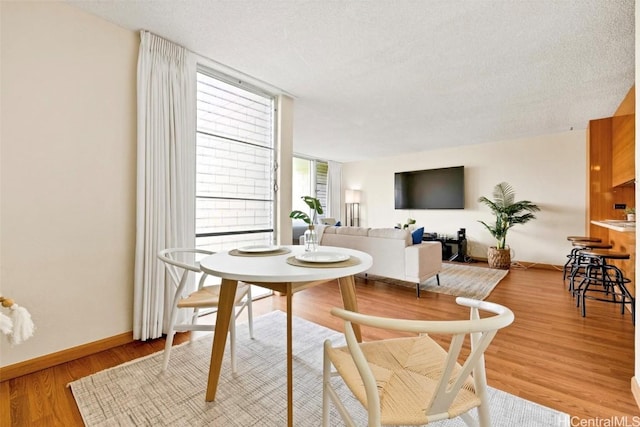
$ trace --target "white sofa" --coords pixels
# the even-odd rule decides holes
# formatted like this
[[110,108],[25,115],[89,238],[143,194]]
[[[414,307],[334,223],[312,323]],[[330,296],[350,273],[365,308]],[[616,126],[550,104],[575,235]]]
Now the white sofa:
[[442,267],[442,247],[440,241],[432,241],[413,244],[411,234],[408,230],[391,228],[339,227],[317,225],[319,245],[324,246],[333,246],[350,248],[368,253],[373,257],[373,266],[365,273],[416,283],[416,295],[420,296],[420,283],[435,275],[439,286],[439,273]]

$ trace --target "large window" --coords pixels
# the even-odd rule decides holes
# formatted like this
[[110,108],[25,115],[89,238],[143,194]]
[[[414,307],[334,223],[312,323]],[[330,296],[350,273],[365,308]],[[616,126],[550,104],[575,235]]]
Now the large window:
[[274,244],[275,203],[274,102],[274,97],[242,84],[233,84],[206,70],[199,70],[197,80],[197,129],[196,224],[196,245],[200,248],[217,251],[253,244]]

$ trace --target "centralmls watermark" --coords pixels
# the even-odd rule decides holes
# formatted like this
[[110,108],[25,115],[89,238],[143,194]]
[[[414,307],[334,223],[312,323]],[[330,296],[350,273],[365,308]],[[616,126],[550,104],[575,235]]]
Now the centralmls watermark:
[[585,418],[574,416],[568,416],[564,414],[555,416],[555,422],[552,427],[640,427],[640,416],[621,416],[601,417]]

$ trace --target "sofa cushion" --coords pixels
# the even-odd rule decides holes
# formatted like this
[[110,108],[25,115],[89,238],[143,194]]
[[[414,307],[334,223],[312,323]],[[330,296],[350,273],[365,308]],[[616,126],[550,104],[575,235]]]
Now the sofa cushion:
[[405,246],[411,245],[412,243],[411,235],[408,230],[404,229],[388,228],[374,228],[370,230],[368,236],[371,237],[375,237],[392,239],[403,240],[405,241]]
[[370,229],[371,228],[359,227],[332,227],[336,230],[336,234],[348,235],[361,236],[367,236]]
[[405,239],[407,235],[407,231],[406,230],[391,228],[373,228],[369,230],[368,237],[376,237],[396,239]]
[[325,226],[324,229],[324,233],[327,234],[336,234],[336,227],[334,226]]
[[424,227],[421,227],[412,232],[412,240],[413,244],[418,244],[422,243],[422,239],[424,234]]

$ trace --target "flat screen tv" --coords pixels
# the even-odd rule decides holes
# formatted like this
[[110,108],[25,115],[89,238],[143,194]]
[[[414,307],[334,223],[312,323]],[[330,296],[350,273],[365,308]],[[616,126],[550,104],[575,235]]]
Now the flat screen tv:
[[395,209],[464,209],[464,166],[402,172],[395,173]]

